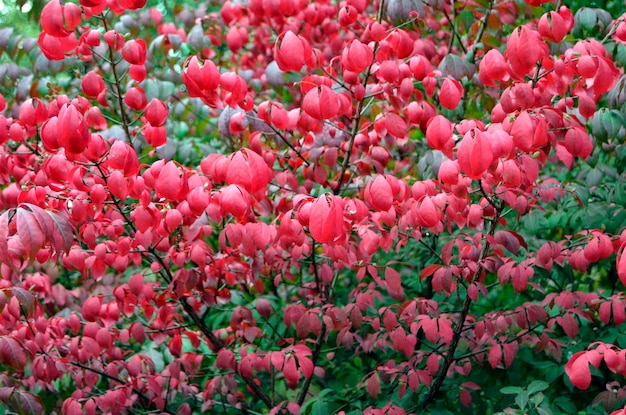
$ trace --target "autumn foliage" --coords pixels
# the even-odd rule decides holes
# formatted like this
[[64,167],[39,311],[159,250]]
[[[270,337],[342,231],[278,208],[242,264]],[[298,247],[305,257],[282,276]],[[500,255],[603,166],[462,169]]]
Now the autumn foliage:
[[390,414],[626,412],[626,343],[622,334],[626,305],[626,195],[624,175],[626,16],[552,1],[345,0],[341,1],[264,0],[146,4],[146,0],[50,0],[34,15],[42,30],[37,39],[27,39],[11,28],[0,29],[0,79],[0,222],[0,403],[20,414],[232,413],[309,414],[342,413]]

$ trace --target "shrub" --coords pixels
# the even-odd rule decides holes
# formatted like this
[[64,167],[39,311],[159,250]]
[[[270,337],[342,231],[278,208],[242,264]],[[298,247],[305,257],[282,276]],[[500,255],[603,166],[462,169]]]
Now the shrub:
[[419,0],[275,1],[260,0],[146,5],[146,0],[51,2],[35,10],[42,29],[36,41],[21,34],[19,27],[0,29],[0,99],[0,398],[11,411],[24,414],[217,413],[365,414],[446,413],[622,413],[625,402],[626,342],[619,327],[625,321],[626,247],[624,112],[626,17],[589,7],[574,9],[549,1],[509,2],[478,0],[463,3]]

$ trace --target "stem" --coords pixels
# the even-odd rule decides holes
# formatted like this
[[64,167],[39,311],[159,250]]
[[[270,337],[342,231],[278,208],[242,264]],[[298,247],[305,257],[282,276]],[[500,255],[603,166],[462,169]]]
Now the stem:
[[[79,368],[90,371],[99,375],[105,378],[118,383],[125,386],[129,385],[121,379],[111,375],[103,371],[93,368],[74,361],[70,361],[70,364]],[[167,408],[167,404],[161,411],[156,407],[145,394],[138,389],[134,387],[132,387],[133,392],[139,396],[141,400],[146,402],[148,408],[151,408],[151,410],[158,410],[163,413],[174,415],[175,413]]]
[[[126,114],[124,110],[123,95],[123,91],[121,86],[121,82],[117,70],[117,65],[115,61],[114,49],[110,46],[108,46],[109,56],[111,67],[115,82],[114,82],[119,109],[122,126],[124,130],[127,140],[131,147],[133,147],[133,142],[132,137],[130,131],[128,120]],[[101,16],[105,32],[109,30],[105,15]]]
[[490,16],[494,5],[494,0],[491,0],[489,3],[488,8],[481,22],[476,38],[472,47],[468,54],[467,58],[470,63],[475,63],[475,54],[477,45],[480,43],[486,29],[488,22]]
[[[467,50],[463,44],[462,39],[449,15],[445,9],[445,6],[443,9],[444,18],[445,17],[448,23],[453,34],[450,44],[450,48],[451,47],[454,37],[456,37],[458,41],[460,49],[466,54]],[[455,8],[453,7],[453,11],[456,12]]]
[[[316,341],[315,347],[313,351],[312,360],[314,367],[316,366],[319,358],[324,337],[326,333],[326,327],[322,319],[322,324],[318,335]],[[304,384],[298,394],[296,402],[300,407],[302,405],[305,399],[312,381],[313,375],[305,380]],[[312,264],[316,282],[316,288],[319,295],[321,290],[315,251],[315,242],[313,242],[312,257]],[[328,286],[323,294],[322,301],[323,305],[328,303],[330,296],[330,286]],[[323,314],[323,306],[321,308]]]
[[[453,331],[453,336],[448,349],[443,366],[436,377],[425,399],[417,405],[418,412],[422,412],[434,398],[443,384],[450,367],[455,360],[454,355],[459,343],[462,334],[465,328],[465,322],[469,314],[469,310],[472,302],[470,296],[466,294],[460,316],[458,322]],[[488,253],[491,246],[489,240],[483,234],[483,247],[476,272],[472,278],[471,283],[476,282],[480,277],[484,269],[482,264]],[[501,213],[504,208],[504,203],[500,202],[490,226],[488,233],[489,237],[494,235]]]
[[[352,120],[352,127],[350,135],[350,139],[346,150],[346,154],[342,164],[341,171],[338,180],[337,185],[333,191],[335,195],[339,194],[344,183],[346,173],[353,149],[355,138],[359,131],[361,120],[361,115],[366,97],[363,97],[358,103],[355,113]],[[379,7],[377,18],[379,24],[382,20],[384,7],[385,5],[385,0],[381,0]],[[374,62],[372,61],[365,71],[365,75],[363,79],[364,86],[371,74],[371,70]],[[375,59],[380,43],[376,42],[373,50],[373,61]]]

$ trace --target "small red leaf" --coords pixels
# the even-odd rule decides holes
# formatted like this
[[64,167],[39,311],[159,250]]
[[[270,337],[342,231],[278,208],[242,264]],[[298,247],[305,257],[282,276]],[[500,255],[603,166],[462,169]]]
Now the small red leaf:
[[368,379],[367,386],[367,390],[371,397],[375,399],[377,397],[381,390],[380,381],[376,372]]
[[462,85],[455,79],[450,78],[446,78],[443,83],[440,90],[439,94],[439,98],[440,102],[443,107],[451,110],[455,109],[458,105],[464,93],[464,89]]
[[13,296],[17,299],[20,306],[27,315],[29,315],[34,312],[37,304],[35,296],[29,291],[23,288],[19,287],[12,287],[10,291]]
[[398,301],[404,300],[404,293],[403,289],[401,285],[401,281],[400,274],[394,269],[388,266],[385,270],[385,279],[387,283],[389,295],[394,299]]
[[420,273],[420,280],[422,280],[434,274],[434,272],[438,270],[441,266],[440,264],[431,264],[423,269]]

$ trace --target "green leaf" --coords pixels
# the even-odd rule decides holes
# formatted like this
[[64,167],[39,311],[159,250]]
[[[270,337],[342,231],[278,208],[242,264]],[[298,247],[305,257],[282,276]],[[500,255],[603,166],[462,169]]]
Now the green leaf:
[[522,391],[516,396],[515,401],[518,406],[523,410],[525,409],[528,403],[529,397],[528,392],[526,391]]
[[317,400],[313,405],[312,410],[312,415],[325,415],[329,413],[327,405],[325,401],[321,400]]
[[532,395],[545,390],[548,389],[549,385],[547,382],[539,380],[534,380],[536,381],[531,382],[527,389],[528,395]]
[[594,9],[583,7],[576,13],[575,18],[575,22],[580,24],[584,29],[588,30],[592,30],[596,26],[597,20],[597,16]]
[[554,400],[554,404],[559,407],[562,411],[564,413],[573,414],[577,413],[577,409],[573,402],[568,398],[562,396],[555,399]]
[[508,386],[500,389],[500,392],[504,394],[518,394],[522,392],[523,390],[522,388],[514,386]]
[[541,406],[543,407],[537,407],[536,409],[539,414],[540,415],[553,415],[553,414],[552,410],[547,407]]

